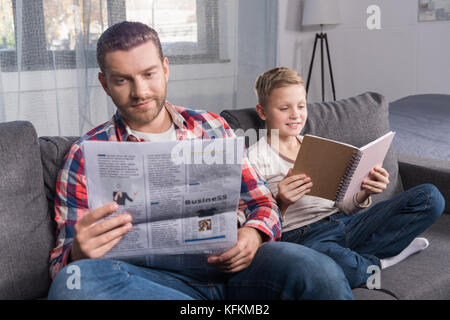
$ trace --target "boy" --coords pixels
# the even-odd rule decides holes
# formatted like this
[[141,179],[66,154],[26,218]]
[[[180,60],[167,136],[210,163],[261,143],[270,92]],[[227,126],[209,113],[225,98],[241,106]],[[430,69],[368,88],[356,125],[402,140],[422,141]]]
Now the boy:
[[[426,238],[415,238],[432,224],[443,213],[444,203],[442,195],[433,185],[420,185],[379,204],[371,206],[371,195],[383,192],[389,182],[389,174],[383,167],[376,167],[371,171],[369,177],[362,182],[362,190],[343,203],[337,203],[321,198],[308,195],[314,182],[304,174],[291,175],[293,164],[302,143],[300,133],[307,120],[306,93],[303,80],[295,71],[284,67],[278,67],[269,70],[258,77],[255,86],[258,102],[256,109],[261,119],[265,121],[268,134],[249,148],[249,158],[260,176],[266,180],[280,208],[283,219],[283,228],[282,241],[292,242],[304,245],[326,254],[335,260],[342,268],[352,288],[365,284],[370,274],[366,272],[370,265],[386,268],[427,247],[429,243]],[[356,215],[362,209],[368,209]]]

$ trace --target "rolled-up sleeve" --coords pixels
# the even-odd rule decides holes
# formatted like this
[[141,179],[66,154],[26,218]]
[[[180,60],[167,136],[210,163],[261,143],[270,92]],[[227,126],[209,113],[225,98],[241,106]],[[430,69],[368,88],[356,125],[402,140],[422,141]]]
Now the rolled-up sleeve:
[[277,241],[281,239],[281,225],[280,212],[276,202],[266,182],[261,179],[257,174],[255,170],[250,163],[247,157],[245,157],[242,166],[242,176],[241,199],[246,205],[245,216],[246,214],[246,220],[242,226],[253,227],[268,236],[265,240],[273,240]]

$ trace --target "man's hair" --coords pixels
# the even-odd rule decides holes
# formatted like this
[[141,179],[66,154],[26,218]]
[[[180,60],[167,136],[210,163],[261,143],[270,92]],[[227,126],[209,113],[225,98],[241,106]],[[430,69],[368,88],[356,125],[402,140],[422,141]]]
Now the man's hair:
[[152,41],[158,52],[162,62],[164,59],[161,43],[157,33],[155,30],[145,24],[138,22],[123,21],[112,26],[105,30],[98,40],[97,45],[97,61],[102,73],[105,73],[105,57],[107,53],[119,50],[123,50],[127,51],[147,42]]
[[299,85],[304,86],[304,82],[302,78],[296,71],[286,67],[276,67],[266,71],[257,78],[255,85],[255,91],[257,96],[258,102],[262,107],[265,107],[268,98],[272,91],[279,88],[284,87],[291,85]]

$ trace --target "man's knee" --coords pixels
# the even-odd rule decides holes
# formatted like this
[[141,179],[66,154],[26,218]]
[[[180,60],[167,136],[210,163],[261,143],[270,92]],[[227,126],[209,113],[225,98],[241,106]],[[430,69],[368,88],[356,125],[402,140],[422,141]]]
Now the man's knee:
[[321,288],[321,292],[318,293],[320,297],[327,299],[348,299],[352,298],[350,286],[348,281],[341,267],[332,259],[328,256],[312,249],[313,253],[309,255],[309,259],[302,259],[306,262],[304,268],[307,273],[303,276],[308,279],[312,286],[317,288]]
[[281,261],[282,269],[279,271],[284,273],[286,283],[287,287],[291,288],[290,294],[292,299],[299,299],[303,298],[312,299],[351,299],[353,298],[349,284],[341,268],[329,257],[319,252],[301,245],[283,242],[278,245],[277,252],[273,258]]
[[108,269],[114,270],[114,261],[106,259],[85,259],[70,263],[57,273],[57,274],[53,280],[48,295],[48,299],[54,300],[62,299],[66,300],[71,299],[89,299],[89,292],[92,288],[92,279],[96,277],[100,272],[104,273]]

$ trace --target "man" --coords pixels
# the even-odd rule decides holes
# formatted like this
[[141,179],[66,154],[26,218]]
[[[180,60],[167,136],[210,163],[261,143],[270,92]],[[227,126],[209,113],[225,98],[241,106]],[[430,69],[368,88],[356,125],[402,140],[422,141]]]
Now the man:
[[[100,220],[117,210],[117,204],[111,203],[89,212],[84,169],[84,159],[80,146],[81,142],[87,140],[130,141],[155,141],[233,137],[234,133],[223,119],[215,114],[173,106],[166,99],[166,88],[169,75],[169,62],[163,55],[159,39],[155,31],[144,24],[133,22],[122,22],[111,27],[102,34],[97,44],[97,57],[100,68],[99,80],[107,95],[111,97],[118,110],[111,120],[90,131],[72,146],[57,179],[55,207],[57,227],[57,247],[51,251],[51,274],[54,279],[49,294],[49,299],[277,299],[353,299],[349,286],[341,269],[329,258],[310,249],[295,244],[276,242],[281,236],[279,210],[266,185],[257,175],[245,156],[243,160],[240,208],[238,212],[238,241],[234,247],[220,255],[207,257],[203,268],[190,268],[188,263],[180,269],[167,265],[150,264],[144,267],[125,262],[101,258],[117,244],[132,227],[130,214],[122,214],[109,219]],[[63,268],[69,263],[78,268],[82,280],[78,289],[68,288],[67,282],[72,273]]]

